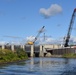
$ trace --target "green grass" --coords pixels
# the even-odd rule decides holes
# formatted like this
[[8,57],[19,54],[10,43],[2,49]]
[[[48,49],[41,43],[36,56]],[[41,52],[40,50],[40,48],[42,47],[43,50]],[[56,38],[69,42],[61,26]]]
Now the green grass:
[[15,52],[10,51],[12,50],[4,49],[5,50],[0,49],[0,63],[11,62],[22,60],[27,59],[28,58],[26,52],[22,49],[15,50]]
[[76,54],[72,53],[68,53],[70,54],[64,54],[63,57],[68,58],[76,58]]

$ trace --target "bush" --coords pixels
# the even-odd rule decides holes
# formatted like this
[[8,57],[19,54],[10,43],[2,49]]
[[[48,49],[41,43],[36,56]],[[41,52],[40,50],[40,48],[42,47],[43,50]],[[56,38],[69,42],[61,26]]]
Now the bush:
[[27,56],[26,52],[22,49],[18,49],[17,51],[16,49],[17,56],[22,59],[25,58],[27,58]]
[[10,51],[12,50],[4,49],[5,50],[0,49],[0,62],[10,62],[20,60],[28,58],[27,57],[26,52],[22,49],[15,50],[17,51],[15,52]]
[[64,54],[63,57],[70,58],[76,58],[76,54],[72,53],[67,53],[69,54]]

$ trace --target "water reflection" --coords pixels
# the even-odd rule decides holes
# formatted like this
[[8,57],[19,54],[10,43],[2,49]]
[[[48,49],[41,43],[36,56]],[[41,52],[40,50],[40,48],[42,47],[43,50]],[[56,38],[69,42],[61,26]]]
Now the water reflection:
[[66,64],[65,65],[64,70],[61,75],[76,75],[76,68],[75,70],[76,66],[76,59],[64,59],[66,60]]
[[30,69],[33,70],[34,66],[34,58],[31,58],[30,62],[31,66],[30,64]]
[[58,58],[30,58],[30,60],[19,62],[8,64],[0,66],[0,75],[76,75],[76,59],[72,59]]
[[[31,69],[34,70],[35,68],[35,71],[38,67],[39,69],[37,70],[43,71],[47,73],[46,75],[49,75],[47,74],[52,73],[52,75],[54,74],[58,75],[56,74],[61,75],[69,75],[71,72],[73,75],[76,75],[75,70],[76,72],[75,68],[76,68],[74,65],[76,64],[73,62],[76,62],[76,59],[72,59],[62,58],[34,58],[36,59],[32,58],[31,59]],[[73,73],[74,73],[75,74],[73,74]]]

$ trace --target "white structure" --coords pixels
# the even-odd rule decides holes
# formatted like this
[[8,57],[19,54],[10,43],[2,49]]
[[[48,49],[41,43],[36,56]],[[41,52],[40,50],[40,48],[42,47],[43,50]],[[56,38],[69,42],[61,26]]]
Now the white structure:
[[43,57],[43,47],[44,46],[40,45],[40,51],[39,56],[42,57]]
[[29,56],[33,57],[34,55],[34,45],[31,45],[31,55]]

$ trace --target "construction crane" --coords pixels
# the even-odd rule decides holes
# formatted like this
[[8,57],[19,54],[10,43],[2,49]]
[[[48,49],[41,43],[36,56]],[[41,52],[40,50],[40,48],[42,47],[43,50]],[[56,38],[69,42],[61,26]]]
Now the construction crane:
[[53,36],[49,36],[44,33],[42,34],[44,35],[40,37],[43,38],[44,41],[48,39],[46,38],[49,38]]
[[73,25],[75,18],[76,12],[76,8],[75,8],[72,15],[69,27],[67,35],[65,38],[64,48],[65,47],[67,47],[69,42],[70,37],[73,26]]
[[38,32],[37,36],[35,37],[34,41],[30,41],[26,44],[30,45],[33,45],[39,36],[44,30],[44,26],[45,27],[44,25]]

